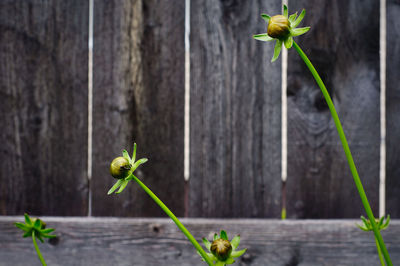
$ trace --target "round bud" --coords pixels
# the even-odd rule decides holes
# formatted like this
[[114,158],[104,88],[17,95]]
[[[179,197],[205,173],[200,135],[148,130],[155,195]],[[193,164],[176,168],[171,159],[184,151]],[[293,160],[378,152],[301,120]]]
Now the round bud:
[[121,179],[125,178],[129,175],[129,171],[131,167],[128,160],[126,158],[122,157],[116,157],[112,162],[110,166],[110,172],[113,177],[117,179]]
[[267,34],[271,37],[280,39],[284,38],[288,36],[290,32],[290,23],[288,19],[285,16],[281,15],[277,15],[270,18],[267,30]]
[[221,261],[224,261],[229,258],[230,255],[232,251],[232,247],[229,241],[224,239],[217,239],[213,241],[210,248],[211,253]]

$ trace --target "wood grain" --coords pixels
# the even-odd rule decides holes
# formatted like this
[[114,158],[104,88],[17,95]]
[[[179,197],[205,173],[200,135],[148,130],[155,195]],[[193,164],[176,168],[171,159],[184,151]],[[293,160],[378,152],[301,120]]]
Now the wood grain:
[[[344,1],[289,1],[290,13],[306,8],[307,13],[301,25],[311,26],[311,30],[303,36],[296,38],[296,42],[302,47],[320,74],[333,99],[354,157],[355,162],[374,213],[378,215],[379,160],[380,126],[379,121],[379,19],[370,18],[379,18],[379,1],[373,0],[358,2]],[[287,193],[288,216],[295,218],[334,218],[357,217],[365,214],[349,168],[331,115],[320,90],[309,71],[294,49],[289,51],[288,66],[288,170]]]
[[62,1],[6,0],[0,2],[0,122],[1,126],[0,137],[1,146],[0,151],[0,214],[22,214],[26,211],[34,214],[59,215],[85,215],[87,211],[87,196],[88,192],[87,177],[87,83],[88,1]]
[[400,1],[388,0],[387,3],[387,69],[386,73],[387,77],[386,87],[387,91],[386,97],[387,138],[387,159],[386,174],[387,172],[386,189],[387,193],[386,196],[387,206],[386,211],[393,217],[400,218],[400,170],[399,166],[400,162],[399,144],[400,129],[400,125],[398,121],[400,116],[400,79],[399,75],[400,63],[400,22],[399,18],[400,10]]
[[[237,261],[236,265],[280,266],[291,265],[307,266],[316,265],[380,265],[372,233],[366,233],[355,227],[355,220],[304,220],[300,221],[288,220],[283,222],[278,220],[244,219],[229,220],[225,219],[183,219],[182,221],[199,241],[203,236],[211,239],[211,235],[222,228],[226,230],[230,238],[237,234],[241,234],[241,242],[238,248],[248,248],[247,253]],[[38,244],[48,265],[136,265],[140,266],[171,265],[189,266],[194,265],[204,265],[190,243],[171,221],[166,219],[91,218],[44,218],[48,226],[56,229],[59,238],[51,243]],[[40,265],[35,253],[31,239],[22,238],[22,232],[12,224],[16,221],[23,221],[23,217],[0,217],[0,265]],[[393,262],[400,261],[400,221],[392,221],[388,230],[382,232]]]
[[270,64],[274,44],[253,41],[252,34],[266,32],[266,25],[259,15],[264,12],[276,13],[280,8],[280,1],[228,1],[208,0],[206,1],[192,1],[191,6],[191,129],[190,175],[189,186],[189,215],[193,217],[278,217],[280,212],[281,158],[281,129],[280,104],[281,86],[280,63]]
[[138,157],[149,157],[149,162],[142,166],[136,173],[178,216],[184,214],[183,193],[184,188],[183,169],[184,50],[184,1],[124,1],[95,1],[94,10],[94,83],[93,160],[93,215],[102,216],[166,216],[161,210],[143,191],[137,184],[130,184],[121,195],[106,196],[106,193],[115,181],[109,174],[109,165],[113,158],[120,156],[123,149],[127,149],[131,154],[134,141],[138,144]]

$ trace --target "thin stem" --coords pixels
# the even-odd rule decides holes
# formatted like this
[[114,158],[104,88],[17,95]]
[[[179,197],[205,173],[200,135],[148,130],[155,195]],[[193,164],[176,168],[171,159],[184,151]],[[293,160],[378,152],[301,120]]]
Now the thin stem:
[[200,245],[191,234],[184,226],[179,220],[168,208],[148,187],[139,180],[136,176],[132,175],[134,180],[142,187],[145,191],[161,208],[175,223],[177,226],[194,246],[203,258],[207,263],[209,265],[214,265],[212,261],[207,255],[203,249]]
[[364,207],[368,217],[371,223],[375,237],[378,242],[386,262],[388,266],[392,266],[393,265],[379,230],[378,228],[365,192],[358,174],[354,161],[339,118],[330,96],[326,88],[319,75],[312,64],[308,58],[296,42],[292,42],[294,47],[309,69],[320,88],[324,96],[329,108],[338,132],[345,154],[356,186],[362,201]]
[[41,262],[43,266],[46,266],[46,263],[39,249],[37,244],[35,235],[35,231],[33,229],[32,233],[32,237],[35,249],[39,258],[39,259]]
[[379,244],[375,238],[375,241],[379,257],[380,261],[382,266],[385,266],[385,263],[383,258],[382,253],[380,249]]

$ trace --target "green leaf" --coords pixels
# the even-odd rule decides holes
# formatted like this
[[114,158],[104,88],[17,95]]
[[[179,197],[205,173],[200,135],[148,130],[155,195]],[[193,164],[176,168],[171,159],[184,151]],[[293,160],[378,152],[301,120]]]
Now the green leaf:
[[368,231],[366,232],[371,231],[366,228],[356,223],[356,226],[360,229],[364,231]]
[[291,34],[293,37],[302,35],[303,34],[304,34],[310,30],[310,27],[305,27],[301,28],[297,28],[291,29]]
[[124,180],[121,185],[119,189],[116,193],[116,194],[120,194],[125,188],[129,182],[130,181]]
[[122,153],[123,153],[123,157],[128,160],[129,164],[133,164],[132,163],[131,159],[127,151],[124,149]]
[[109,195],[113,193],[122,183],[124,180],[120,179],[119,179],[108,192],[107,195]]
[[228,240],[229,241],[226,231],[222,230],[220,232],[220,237],[225,240]]
[[21,229],[26,232],[30,231],[31,229],[31,227],[30,227],[25,224],[17,222],[16,224],[15,222],[15,226]]
[[231,257],[229,257],[225,262],[226,265],[229,265],[234,263],[236,261]]
[[363,216],[361,216],[362,221],[363,221],[366,228],[369,229],[370,229],[371,226],[368,220]]
[[205,238],[204,238],[202,240],[204,245],[208,251],[209,249],[210,251],[211,243]]
[[127,177],[126,176],[125,181],[129,181],[133,179],[134,179],[134,175],[132,173]]
[[381,229],[382,230],[386,229],[388,227],[390,220],[390,215],[387,215],[386,221],[383,225]]
[[42,234],[43,237],[48,238],[56,238],[57,236],[56,235]]
[[274,40],[275,39],[269,36],[267,35],[269,34],[265,33],[263,34],[259,34],[253,35],[253,38],[260,41],[265,41],[265,42]]
[[132,172],[136,170],[140,165],[145,163],[149,160],[147,158],[143,158],[141,159],[134,163],[134,164],[131,169]]
[[215,233],[213,239],[214,240],[216,240],[220,238],[217,233]]
[[33,226],[37,229],[39,229],[40,231],[41,227],[41,220],[37,218],[35,221]]
[[215,265],[218,266],[224,266],[225,264],[225,262],[219,261],[217,261]]
[[268,15],[263,13],[262,15],[261,13],[261,17],[266,21],[264,22],[269,23],[269,21],[271,17]]
[[271,62],[272,62],[276,61],[279,56],[279,55],[281,51],[282,45],[282,41],[278,39],[276,42],[274,50],[274,54],[272,59]]
[[297,18],[292,24],[291,22],[291,27],[294,28],[298,26],[303,19],[305,15],[305,11],[306,13],[305,9],[303,9],[299,16]]
[[290,49],[292,47],[293,43],[293,38],[294,37],[291,36],[287,37],[284,41],[284,42],[286,49]]
[[234,251],[231,253],[231,257],[236,258],[242,256],[247,250],[248,249],[243,249],[238,251]]
[[32,236],[32,231],[29,231],[27,232],[23,235],[24,238]]
[[287,19],[288,17],[288,9],[286,5],[284,5],[283,8],[283,17],[284,15]]
[[383,223],[385,217],[384,216],[380,218],[378,222],[378,226],[380,229],[380,227]]
[[234,250],[239,246],[240,242],[240,235],[238,235],[234,237],[231,241],[232,249]]
[[297,16],[297,12],[289,16],[289,22],[292,24],[296,18]]
[[44,240],[43,240],[41,235],[39,233],[34,235],[39,239],[40,242],[44,243]]
[[136,158],[136,153],[137,145],[135,142],[134,144],[132,158],[132,164],[135,162]]
[[31,225],[32,225],[32,221],[27,213],[24,214],[26,224]]
[[41,233],[47,234],[52,232],[56,230],[52,228],[48,228],[48,229],[41,230]]

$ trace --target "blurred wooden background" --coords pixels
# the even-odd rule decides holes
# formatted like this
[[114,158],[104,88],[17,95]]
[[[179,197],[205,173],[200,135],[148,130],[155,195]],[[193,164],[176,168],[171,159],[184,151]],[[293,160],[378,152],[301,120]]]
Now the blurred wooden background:
[[[88,63],[89,1],[2,0],[0,7],[0,215],[20,215],[26,212],[38,215],[87,216],[90,207],[92,216],[160,217],[165,215],[138,186],[132,184],[119,196],[106,196],[114,181],[108,172],[109,163],[125,148],[131,152],[133,142],[138,143],[138,156],[150,158],[136,173],[178,216],[203,217],[280,218],[282,196],[281,161],[281,62],[270,63],[274,44],[254,41],[251,34],[266,32],[266,26],[259,15],[263,12],[273,14],[280,13],[281,1],[237,1],[217,0],[191,1],[190,70],[190,179],[186,183],[183,176],[184,148],[184,63],[185,1],[116,1],[94,0],[93,76],[93,143],[92,180],[88,179]],[[306,8],[307,12],[302,25],[311,27],[310,32],[296,39],[320,72],[334,100],[374,213],[378,215],[379,196],[380,124],[380,74],[379,1],[289,0],[289,13]],[[330,114],[318,87],[295,51],[290,50],[288,57],[288,175],[285,189],[288,218],[357,218],[364,213]],[[386,119],[386,212],[396,219],[400,214],[400,156],[399,135],[400,100],[399,77],[400,62],[399,1],[387,0]]]
[[[251,35],[267,31],[260,13],[277,14],[281,9],[281,0],[248,1],[222,0],[190,1],[190,180],[184,180],[185,0],[168,1],[154,0],[93,0],[93,48],[89,50],[89,0],[1,0],[0,7],[0,265],[34,265],[39,262],[35,256],[31,244],[11,222],[22,220],[23,212],[36,216],[63,216],[45,218],[50,227],[56,227],[59,239],[41,246],[50,265],[168,265],[202,265],[189,243],[169,220],[156,218],[166,216],[134,182],[119,196],[105,194],[115,181],[109,174],[109,163],[125,149],[132,153],[133,142],[138,143],[138,157],[148,157],[150,161],[139,168],[136,174],[179,216],[190,217],[183,221],[198,239],[224,228],[230,235],[240,233],[249,253],[239,261],[238,265],[375,265],[379,263],[372,236],[354,227],[355,220],[302,220],[311,219],[356,218],[365,215],[332,120],[321,93],[304,64],[293,50],[288,51],[287,86],[287,125],[288,129],[287,182],[282,184],[281,60],[270,64],[274,44],[254,41]],[[378,216],[380,156],[385,156],[386,185],[385,210],[394,218],[400,217],[400,127],[398,122],[400,115],[400,1],[386,0],[387,39],[380,39],[380,1],[288,0],[289,12],[307,10],[302,26],[311,26],[311,31],[295,39],[309,56],[324,80],[336,106],[374,213]],[[383,234],[394,263],[400,259],[399,221],[395,221]],[[380,103],[382,73],[386,73],[386,136],[381,136]],[[286,204],[288,221],[249,218],[280,218],[283,197]],[[93,82],[89,84],[89,53],[93,60]],[[387,47],[386,63],[381,66],[380,49]],[[137,217],[133,219],[92,218],[88,216]],[[387,142],[386,154],[380,154],[381,139]],[[92,100],[93,121],[89,119],[89,105]],[[93,86],[93,98],[89,97],[89,85]],[[237,220],[197,218],[245,218]],[[92,168],[87,165],[90,152]]]

